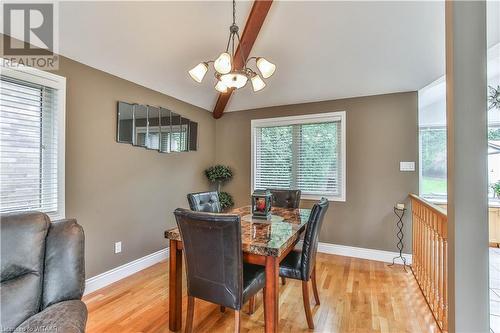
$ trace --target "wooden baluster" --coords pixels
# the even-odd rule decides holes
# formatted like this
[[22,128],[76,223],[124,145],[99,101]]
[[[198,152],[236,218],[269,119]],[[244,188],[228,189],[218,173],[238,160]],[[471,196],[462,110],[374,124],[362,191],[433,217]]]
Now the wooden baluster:
[[411,202],[412,212],[411,210],[412,218],[412,264],[411,268],[413,272],[415,272],[416,266],[416,256],[415,258],[416,250],[416,241],[415,243],[416,237],[416,227],[415,216],[413,210],[414,206],[414,202],[412,199]]
[[421,289],[422,287],[422,280],[424,273],[424,226],[422,216],[423,212],[421,210],[419,217],[418,224],[419,232],[419,246],[418,244],[419,252],[419,262],[418,279],[418,283]]
[[424,223],[424,248],[425,256],[424,275],[425,273],[424,282],[425,294],[427,298],[428,300],[429,298],[429,278],[428,274],[429,270],[429,247],[428,224],[427,222],[429,217],[429,213],[430,212],[426,211]]
[[442,229],[443,225],[441,217],[438,221],[438,261],[437,266],[438,264],[438,271],[437,269],[438,274],[437,281],[438,286],[437,293],[438,304],[437,311],[437,315],[438,323],[441,322],[442,324],[442,307],[443,301],[442,297],[443,293],[443,248]]
[[437,294],[436,289],[437,285],[436,281],[437,267],[437,232],[436,228],[437,220],[437,214],[433,213],[432,226],[432,257],[431,272],[432,270],[431,279],[432,293],[433,297],[432,300],[432,308],[434,309],[434,313],[437,309]]
[[429,280],[430,298],[431,310],[435,310],[434,304],[435,300],[434,287],[434,224],[435,214],[431,212],[431,217],[429,223],[430,227],[429,229],[430,233],[429,238],[430,236],[430,247],[429,252],[430,250],[429,271]]
[[443,311],[443,318],[442,329],[445,331],[449,330],[448,329],[448,283],[447,285],[448,277],[448,271],[447,267],[448,263],[447,252],[448,254],[448,248],[447,239],[445,239],[444,242],[444,255],[443,257],[444,261],[443,265],[444,271],[444,288],[443,293],[444,291],[443,306],[444,304]]

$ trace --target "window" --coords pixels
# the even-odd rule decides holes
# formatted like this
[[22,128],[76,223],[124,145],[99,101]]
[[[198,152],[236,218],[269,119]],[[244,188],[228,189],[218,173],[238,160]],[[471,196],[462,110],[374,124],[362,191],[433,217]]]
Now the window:
[[65,97],[65,79],[56,75],[31,68],[18,69],[2,68],[2,73],[0,77],[0,209],[1,213],[34,210],[45,212],[53,219],[63,218],[65,214],[64,199],[64,161]]
[[419,122],[419,151],[420,167],[419,171],[420,187],[420,195],[430,200],[438,201],[446,201],[447,185],[447,164],[446,160],[447,156],[446,127],[446,89],[444,76],[436,81],[425,87],[418,92]]
[[323,196],[336,201],[345,201],[345,112],[334,112],[321,114],[256,120],[252,120],[252,191],[256,189],[278,188],[283,189],[300,189],[304,199],[318,199]]
[[[444,76],[418,91],[419,150],[420,164],[420,195],[431,201],[438,203],[444,203],[447,199],[447,174],[446,109],[446,81]],[[496,193],[494,189],[500,189],[500,108],[490,108],[488,112],[488,174],[490,205],[500,205],[500,195]],[[492,89],[500,86],[500,43],[488,48],[487,59],[487,77],[489,89],[488,93],[491,95]]]

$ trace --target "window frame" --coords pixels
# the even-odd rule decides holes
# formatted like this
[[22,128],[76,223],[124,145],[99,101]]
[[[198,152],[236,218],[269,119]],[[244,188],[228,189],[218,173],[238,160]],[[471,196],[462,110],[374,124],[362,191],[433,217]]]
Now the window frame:
[[58,106],[55,117],[58,129],[57,134],[57,152],[58,156],[57,161],[57,177],[58,187],[57,191],[58,199],[58,209],[54,212],[47,212],[52,220],[64,219],[66,217],[65,202],[65,159],[66,101],[66,78],[58,75],[27,66],[19,65],[15,68],[5,66],[6,61],[0,57],[0,70],[2,75],[10,78],[24,81],[35,84],[52,88],[57,90],[57,104]]
[[256,129],[260,127],[286,126],[291,125],[320,123],[327,122],[340,121],[341,135],[340,151],[341,159],[341,191],[340,196],[303,194],[301,195],[301,199],[308,200],[318,200],[324,197],[331,201],[346,202],[346,191],[347,175],[346,162],[347,158],[346,151],[346,111],[334,111],[336,112],[331,112],[311,114],[295,116],[288,116],[271,118],[257,119],[251,119],[251,195],[255,189],[255,182],[256,160],[255,156],[256,150]]

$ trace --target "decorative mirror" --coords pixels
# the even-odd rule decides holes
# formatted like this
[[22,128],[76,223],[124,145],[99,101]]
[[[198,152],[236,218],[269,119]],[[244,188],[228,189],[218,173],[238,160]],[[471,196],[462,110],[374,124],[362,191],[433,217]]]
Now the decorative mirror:
[[160,128],[159,124],[160,124],[159,108],[150,106],[147,106],[147,133],[145,142],[146,148],[150,149],[159,150],[160,146],[159,141],[160,143]]
[[190,150],[189,149],[188,141],[189,139],[189,119],[182,117],[181,118],[181,125],[180,130],[181,136],[180,134],[181,146],[181,151],[185,152]]
[[134,138],[133,145],[137,146],[146,147],[147,125],[147,107],[143,105],[139,105],[135,104],[134,107]]
[[123,102],[118,102],[117,123],[117,141],[121,143],[126,143],[133,144],[133,105]]
[[189,150],[192,151],[196,151],[197,149],[197,136],[198,126],[197,122],[190,121],[189,124]]
[[130,144],[165,153],[196,151],[197,147],[198,124],[176,113],[162,107],[158,107],[147,105],[132,104],[118,101],[117,122],[117,142]]
[[160,117],[160,145],[159,150],[160,152],[169,153],[170,151],[170,144],[171,122],[171,111],[160,107],[159,111]]
[[179,114],[172,112],[171,115],[171,133],[170,138],[171,136],[170,145],[170,151],[173,152],[181,152],[181,117]]

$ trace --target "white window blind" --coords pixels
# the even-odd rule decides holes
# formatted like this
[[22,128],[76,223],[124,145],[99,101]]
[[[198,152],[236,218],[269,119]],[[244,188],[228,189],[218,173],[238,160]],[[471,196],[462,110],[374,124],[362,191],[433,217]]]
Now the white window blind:
[[300,189],[305,198],[317,198],[325,196],[332,200],[345,200],[345,118],[344,113],[330,113],[321,115],[267,119],[254,121],[253,126],[253,189],[277,188],[282,189]]
[[58,112],[61,108],[58,104],[58,90],[50,87],[2,75],[0,79],[0,212],[9,212],[35,210],[47,213],[54,218],[60,218],[64,208],[60,206],[64,199],[64,190],[61,194],[59,152],[58,137],[60,133]]

